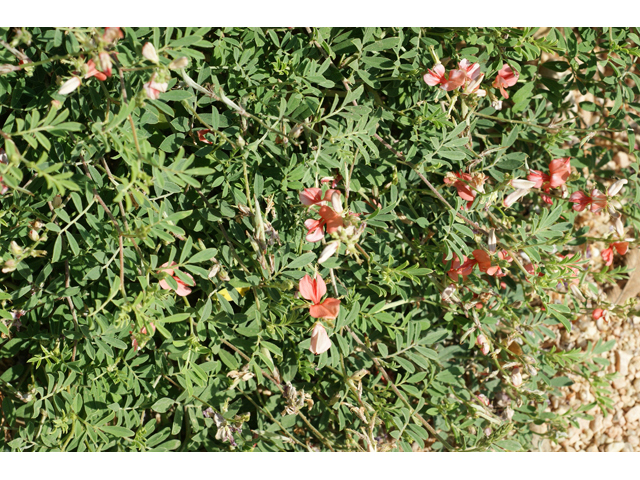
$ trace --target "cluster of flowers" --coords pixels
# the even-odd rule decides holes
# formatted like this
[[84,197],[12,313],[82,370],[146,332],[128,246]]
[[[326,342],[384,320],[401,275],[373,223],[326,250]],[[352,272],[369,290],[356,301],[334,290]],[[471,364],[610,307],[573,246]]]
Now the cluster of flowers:
[[307,230],[306,241],[313,243],[318,242],[324,239],[325,233],[333,236],[335,238],[327,244],[317,262],[321,264],[337,252],[342,242],[346,245],[347,253],[356,254],[356,242],[366,226],[364,222],[358,222],[359,214],[344,210],[341,197],[341,192],[335,189],[336,181],[331,176],[322,180],[323,183],[333,182],[332,187],[323,194],[321,188],[307,188],[298,194],[302,204],[308,207],[320,206],[318,213],[320,218],[308,218],[304,223]]
[[511,184],[516,190],[507,196],[503,202],[504,207],[508,208],[513,204],[529,193],[532,188],[542,189],[545,193],[541,194],[542,200],[546,203],[553,204],[553,200],[550,194],[551,188],[558,188],[565,184],[571,173],[570,158],[566,157],[552,160],[549,165],[549,174],[536,170],[531,169],[526,180],[520,179],[512,179]]
[[[483,250],[477,249],[472,252],[473,259],[469,258],[463,255],[462,261],[454,254],[450,268],[447,274],[453,282],[458,282],[460,275],[464,281],[472,272],[476,264],[480,272],[488,274],[489,276],[502,277],[506,275],[499,265],[493,265],[490,254]],[[512,258],[503,250],[497,253],[500,260],[511,262]],[[448,263],[444,258],[443,263]]]
[[315,323],[312,330],[311,339],[310,351],[315,354],[320,354],[326,351],[331,347],[332,343],[321,320],[332,320],[338,317],[340,306],[340,300],[328,297],[322,302],[322,297],[327,293],[326,284],[320,275],[316,274],[315,280],[306,274],[299,282],[299,290],[302,297],[312,302],[309,306],[309,313],[312,317],[320,320]]
[[[107,49],[120,39],[124,38],[124,34],[119,27],[107,27],[98,42],[100,49],[102,49],[98,55],[98,63],[101,69],[98,69],[95,59],[90,59],[83,68],[85,72],[84,79],[95,77],[100,81],[104,81],[112,75],[112,59],[111,55],[117,55],[117,52],[108,53]],[[160,94],[166,92],[168,87],[168,73],[165,67],[155,70],[148,82],[143,85],[147,98],[154,100],[159,98]],[[58,92],[60,95],[67,95],[74,91],[81,85],[82,81],[79,76],[74,75],[62,85]],[[159,65],[159,58],[152,43],[148,42],[142,47],[142,56],[155,65]],[[168,68],[173,70],[183,68],[188,65],[188,59],[185,57],[181,57],[174,60],[169,64]]]
[[[91,58],[84,67],[85,71],[84,79],[95,77],[100,81],[104,81],[112,75],[112,60],[111,55],[106,49],[120,39],[124,38],[124,34],[119,27],[106,27],[103,34],[98,40],[101,50],[98,56],[98,61],[100,66],[100,70],[97,69],[96,62]],[[77,89],[82,82],[79,76],[73,76],[62,85],[58,92],[60,95],[67,95]]]
[[[484,77],[480,70],[480,65],[477,63],[470,63],[467,59],[463,59],[458,65],[458,69],[451,70],[447,73],[444,66],[440,63],[436,64],[433,69],[428,71],[423,77],[425,82],[431,86],[435,86],[440,85],[440,88],[446,91],[450,91],[460,89],[463,95],[469,95],[473,94],[479,97],[483,97],[487,94],[486,90],[479,88]],[[492,86],[499,89],[504,98],[509,98],[506,88],[510,87],[516,84],[519,77],[519,72],[515,71],[507,64],[503,64],[502,69],[498,72]]]
[[484,184],[486,180],[486,176],[484,174],[476,172],[472,173],[456,172],[448,172],[443,180],[445,184],[455,187],[459,196],[467,202],[466,208],[470,208],[473,203],[476,196],[477,192],[484,193]]

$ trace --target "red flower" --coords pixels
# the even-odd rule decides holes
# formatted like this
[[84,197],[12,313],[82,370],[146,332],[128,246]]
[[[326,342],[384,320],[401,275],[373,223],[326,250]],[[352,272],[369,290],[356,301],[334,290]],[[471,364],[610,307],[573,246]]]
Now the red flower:
[[323,198],[322,193],[322,189],[313,187],[315,188],[306,188],[301,192],[299,193],[299,197],[302,204],[306,206],[310,206],[322,203],[324,205],[323,201],[331,201],[332,194],[337,190],[328,189]]
[[569,201],[574,203],[573,207],[572,205],[573,210],[578,212],[582,211],[589,205],[593,203],[593,199],[586,194],[582,191],[578,191],[573,193],[570,197]]
[[601,252],[601,256],[604,261],[606,266],[611,266],[613,262],[613,251],[611,247],[609,247]]
[[[173,277],[177,284],[176,293],[180,296],[185,296],[191,293],[191,288],[184,283],[177,275],[174,275],[174,268],[161,268],[160,271],[165,273]],[[164,278],[158,283],[162,289],[168,290],[173,289]],[[167,262],[160,266],[163,267],[170,267],[177,264],[173,261],[170,266]],[[190,274],[185,272],[185,273],[193,282],[193,278]]]
[[423,76],[424,81],[429,85],[432,86],[440,85],[442,89],[449,91],[453,90],[463,85],[464,85],[467,75],[465,71],[461,70],[452,70],[447,77],[444,66],[438,63],[433,69],[428,71],[428,73]]
[[604,312],[604,310],[600,308],[597,308],[593,310],[592,315],[593,320],[597,320],[603,316]]
[[444,183],[454,186],[457,190],[458,195],[467,202],[466,208],[470,208],[476,196],[477,191],[483,192],[483,185],[486,179],[485,174],[471,174],[460,172],[448,172],[444,179]]
[[472,253],[474,257],[478,264],[480,271],[486,273],[491,276],[502,276],[502,272],[500,266],[493,266],[491,263],[491,259],[488,253],[483,250],[476,249]]
[[509,96],[505,89],[505,88],[510,87],[516,84],[519,77],[519,73],[511,69],[509,65],[505,63],[502,68],[498,73],[493,83],[493,88],[499,88],[504,98],[509,98]]
[[591,212],[596,213],[603,209],[607,208],[607,196],[601,192],[597,189],[593,189],[591,192],[592,203],[590,207]]
[[86,79],[95,76],[99,81],[103,81],[106,80],[107,76],[106,74],[97,70],[96,67],[95,63],[92,59],[87,62],[88,71],[84,77]]
[[[570,160],[569,156],[564,158],[555,159],[550,162],[549,167],[550,174],[546,174],[540,171],[534,170],[530,170],[527,180],[535,182],[534,188],[541,188],[546,194],[550,193],[550,189],[559,187],[565,184],[571,173]],[[542,200],[551,205],[553,202],[550,196],[542,194]]]
[[208,133],[212,133],[212,130],[208,129],[202,129],[204,130],[199,130],[197,133],[199,141],[206,144],[212,144],[214,143],[210,141],[204,136]]
[[325,318],[336,319],[339,313],[340,303],[340,299],[328,298],[321,302],[321,298],[326,294],[326,284],[320,275],[316,273],[316,279],[311,279],[310,275],[306,275],[299,281],[299,288],[301,296],[313,303],[310,307],[310,315],[315,318]]
[[[458,282],[458,275],[462,275],[464,281],[466,280],[468,275],[472,273],[473,268],[477,263],[477,261],[472,259],[472,260],[467,259],[467,257],[463,255],[462,265],[458,257],[459,256],[454,255],[452,261],[450,269],[447,274],[454,282]],[[447,263],[443,256],[443,263]]]

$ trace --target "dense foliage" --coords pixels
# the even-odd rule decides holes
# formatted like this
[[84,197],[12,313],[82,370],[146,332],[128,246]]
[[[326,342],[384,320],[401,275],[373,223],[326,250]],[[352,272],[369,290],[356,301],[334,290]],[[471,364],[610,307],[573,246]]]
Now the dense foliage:
[[[621,259],[639,223],[635,137],[640,37],[630,29],[447,29],[31,28],[0,31],[0,144],[4,151],[0,168],[0,392],[4,450],[210,450],[527,450],[533,423],[547,422],[552,439],[596,403],[606,410],[608,376],[601,373],[610,344],[589,344],[585,350],[560,351],[553,342],[579,315],[624,317],[633,306],[608,304],[594,283],[622,279]],[[587,269],[590,238],[575,219],[587,210],[611,218],[603,271]],[[547,411],[548,398],[570,383],[569,372],[589,379],[595,403],[561,415]],[[618,150],[630,155],[634,163],[621,172],[608,166]],[[586,126],[576,107],[593,113],[594,123]]]

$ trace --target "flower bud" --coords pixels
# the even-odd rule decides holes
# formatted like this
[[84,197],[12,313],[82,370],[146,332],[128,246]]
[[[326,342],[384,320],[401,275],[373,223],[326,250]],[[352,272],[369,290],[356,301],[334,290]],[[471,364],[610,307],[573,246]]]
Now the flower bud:
[[612,197],[618,194],[624,185],[628,183],[629,182],[625,179],[620,179],[610,186],[608,190],[608,194],[611,198]]
[[323,263],[334,254],[338,250],[340,243],[336,241],[335,241],[328,243],[323,250],[318,260],[318,263],[321,264]]
[[183,56],[172,61],[169,65],[169,69],[173,69],[172,70],[184,68],[188,65],[189,61],[188,58]]
[[340,192],[337,192],[337,191],[332,194],[331,199],[332,206],[335,212],[339,214],[343,213],[343,207],[342,202],[340,198]]
[[159,58],[156,52],[155,48],[152,43],[148,42],[143,46],[142,51],[142,53],[143,57],[152,62],[157,64],[159,60]]
[[38,233],[35,229],[31,229],[28,233],[28,237],[31,238],[29,239],[35,242],[39,241],[40,237]]
[[586,299],[578,287],[578,286],[572,283],[571,285],[570,283],[570,290],[571,290],[575,297],[584,302]]
[[9,64],[2,64],[4,65],[0,65],[0,75],[20,70],[21,67]]
[[449,285],[442,291],[441,296],[441,300],[445,303],[449,304],[453,303],[457,301],[457,297],[455,295],[456,289],[455,285]]
[[112,72],[112,61],[111,57],[108,53],[103,51],[99,55],[99,59],[102,72],[109,77],[111,76]]
[[495,234],[495,229],[493,228],[489,231],[488,240],[488,246],[489,250],[492,254],[496,252],[497,238]]
[[490,401],[489,400],[484,394],[480,394],[478,395],[477,396],[478,400],[485,406],[489,406],[490,405]]
[[516,188],[517,189],[521,189],[528,190],[535,186],[536,182],[528,180],[522,179],[513,179],[510,183],[512,187]]
[[62,199],[60,195],[59,194],[55,196],[52,202],[53,207],[55,208],[59,208],[62,204]]
[[77,89],[81,84],[81,80],[78,76],[74,76],[65,82],[61,87],[58,92],[58,94],[63,95],[67,95]]
[[10,244],[10,249],[12,254],[16,256],[18,256],[22,254],[23,253],[23,249],[14,241],[11,241]]
[[3,263],[2,273],[8,273],[13,271],[16,270],[17,266],[15,260],[11,259],[8,260]]
[[527,194],[529,190],[527,189],[517,189],[506,197],[503,202],[504,207],[507,208],[509,207]]
[[624,238],[625,231],[623,223],[620,216],[615,221],[615,226],[616,232],[620,238]]
[[311,352],[317,355],[329,350],[332,344],[324,327],[319,321],[314,326],[312,332],[310,348]]
[[476,341],[476,345],[481,348],[481,352],[486,356],[489,352],[489,344],[486,337],[482,334],[477,337]]
[[520,368],[517,367],[512,370],[511,379],[511,381],[514,387],[519,388],[522,384],[522,377],[521,373]]
[[496,110],[500,111],[502,108],[502,101],[497,99],[492,101],[492,107]]

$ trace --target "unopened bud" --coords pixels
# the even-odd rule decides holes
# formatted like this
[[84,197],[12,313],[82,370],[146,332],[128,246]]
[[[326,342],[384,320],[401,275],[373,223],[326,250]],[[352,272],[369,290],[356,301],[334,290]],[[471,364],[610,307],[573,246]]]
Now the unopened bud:
[[61,87],[58,92],[58,94],[63,95],[67,95],[77,89],[81,84],[81,78],[75,76],[65,82]]
[[492,101],[492,107],[496,110],[500,111],[502,108],[502,101],[497,99]]
[[517,189],[521,189],[528,190],[534,187],[536,182],[528,180],[522,179],[513,179],[510,183],[512,187],[516,188]]
[[481,348],[481,352],[486,356],[489,352],[489,344],[486,337],[482,334],[477,337],[476,341],[476,345]]
[[514,368],[511,374],[511,381],[514,387],[519,388],[522,384],[522,377],[521,373],[520,368],[516,367],[517,368]]
[[143,46],[142,53],[143,57],[152,62],[157,64],[159,60],[159,58],[156,52],[155,48],[152,43],[148,42]]
[[608,190],[608,194],[611,198],[612,197],[618,194],[624,185],[628,183],[629,182],[625,179],[620,179],[610,186]]
[[621,217],[617,217],[615,221],[615,226],[616,232],[620,238],[624,238],[625,231],[623,221],[622,223]]
[[62,204],[62,199],[60,195],[59,194],[55,196],[52,202],[53,207],[55,208],[59,208]]
[[477,396],[478,400],[485,406],[489,406],[490,405],[490,401],[489,400],[484,394],[480,394],[478,395]]
[[7,273],[11,272],[15,270],[17,266],[15,260],[11,259],[8,260],[3,263],[2,273]]
[[334,241],[326,245],[320,256],[317,263],[321,264],[323,263],[334,254],[338,250],[340,243],[336,241]]
[[512,204],[516,202],[527,194],[530,191],[527,189],[517,189],[506,197],[505,198],[503,202],[503,204],[505,208],[509,208]]
[[31,240],[35,242],[39,241],[40,237],[37,231],[33,229],[32,229],[28,231],[28,236],[30,239]]
[[334,192],[331,197],[331,201],[332,205],[333,208],[336,213],[341,214],[343,211],[343,207],[342,202],[340,198],[340,192]]
[[173,70],[178,69],[184,68],[188,65],[189,61],[188,58],[184,56],[174,60],[169,64],[169,68]]
[[578,287],[578,286],[572,283],[571,285],[570,283],[570,290],[571,290],[575,297],[584,302],[586,299]]
[[489,231],[488,240],[488,246],[489,250],[492,254],[496,252],[497,238],[495,234],[495,229],[493,228]]
[[445,303],[451,304],[458,300],[455,294],[457,288],[453,285],[449,285],[442,291],[441,296],[442,301]]
[[0,65],[0,75],[6,74],[12,72],[20,70],[21,67],[9,64],[2,64],[4,65]]
[[246,146],[246,143],[244,139],[240,134],[239,136],[238,134],[236,144],[237,142],[238,147],[242,149],[243,148]]
[[12,254],[16,256],[18,256],[22,254],[23,253],[23,249],[14,241],[11,241],[10,244],[10,249]]
[[503,419],[509,422],[511,421],[513,417],[515,412],[514,411],[511,407],[507,406],[504,411],[502,415]]

